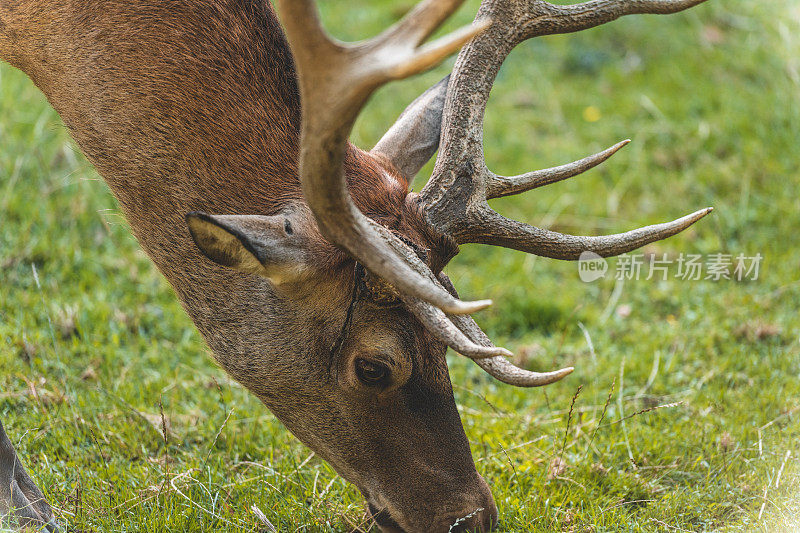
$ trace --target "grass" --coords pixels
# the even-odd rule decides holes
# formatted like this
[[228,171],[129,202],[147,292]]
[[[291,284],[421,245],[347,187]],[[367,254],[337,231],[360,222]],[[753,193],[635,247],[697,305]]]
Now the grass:
[[[645,249],[650,254],[763,254],[758,281],[657,280],[580,282],[575,265],[487,247],[466,247],[448,270],[466,297],[493,297],[497,304],[477,317],[492,338],[515,351],[520,363],[539,370],[574,364],[575,375],[543,390],[518,390],[499,384],[457,355],[450,358],[457,399],[479,471],[489,480],[502,515],[501,531],[793,531],[800,513],[800,380],[798,144],[800,137],[800,10],[790,2],[715,1],[672,17],[631,17],[582,34],[541,39],[519,47],[505,65],[492,96],[485,129],[490,169],[507,174],[564,163],[630,137],[634,142],[601,168],[569,181],[494,204],[506,216],[574,233],[614,232],[673,218],[711,204],[717,211],[688,232]],[[55,113],[23,74],[2,65],[0,81],[0,415],[24,459],[65,522],[88,531],[266,531],[250,507],[256,505],[279,531],[329,532],[368,526],[358,493],[285,431],[261,404],[214,366],[201,340],[171,292],[130,235],[106,186],[74,147]],[[323,2],[325,20],[343,38],[364,38],[395,20],[412,3],[358,0],[347,4]],[[365,147],[376,140],[408,100],[447,71],[447,67],[380,91],[356,127],[353,140]],[[452,24],[467,22],[477,3],[471,0]]]

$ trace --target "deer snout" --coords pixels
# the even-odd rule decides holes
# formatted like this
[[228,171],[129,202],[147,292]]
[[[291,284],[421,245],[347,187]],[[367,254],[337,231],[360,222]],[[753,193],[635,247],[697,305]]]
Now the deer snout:
[[498,512],[490,490],[484,479],[480,475],[468,488],[463,486],[452,494],[453,498],[426,502],[430,507],[426,512],[418,508],[406,513],[392,506],[382,506],[372,501],[368,502],[369,511],[383,533],[488,533],[496,528],[498,521]]
[[489,487],[482,477],[478,477],[476,490],[473,497],[461,504],[462,509],[455,513],[449,513],[438,520],[435,530],[445,533],[488,533],[496,528],[498,521],[498,511]]

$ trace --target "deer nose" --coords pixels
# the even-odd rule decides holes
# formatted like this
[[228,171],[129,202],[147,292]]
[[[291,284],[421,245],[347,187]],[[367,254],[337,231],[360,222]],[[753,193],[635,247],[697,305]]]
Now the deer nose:
[[478,475],[477,490],[469,501],[465,503],[460,511],[454,514],[450,513],[437,521],[438,527],[434,530],[451,533],[488,533],[496,529],[498,522],[498,511],[489,488],[484,479]]
[[496,529],[498,521],[498,515],[496,507],[493,501],[489,501],[486,507],[479,507],[467,513],[461,513],[445,517],[444,519],[434,521],[435,525],[422,526],[425,529],[403,529],[386,510],[379,511],[370,503],[370,512],[373,518],[378,525],[382,533],[410,533],[414,532],[439,533],[488,533]]
[[470,492],[470,496],[466,496],[462,493],[457,502],[447,501],[434,504],[434,508],[427,511],[419,509],[408,516],[400,514],[394,514],[385,508],[381,509],[368,501],[369,512],[383,533],[488,533],[496,529],[498,522],[498,512],[490,490],[488,486],[482,477],[478,476],[477,480],[470,484],[473,488]]
[[[460,485],[450,493],[450,498],[439,499],[434,497],[426,501],[426,505],[405,513],[396,507],[390,511],[388,507],[375,504],[365,492],[370,515],[383,533],[488,533],[496,529],[498,520],[497,509],[486,481],[476,473],[476,478],[464,485]],[[466,484],[471,489],[466,493],[462,490]]]
[[497,513],[496,509],[488,510],[478,508],[474,512],[454,520],[451,525],[441,530],[442,532],[455,533],[488,533],[496,529],[497,521]]

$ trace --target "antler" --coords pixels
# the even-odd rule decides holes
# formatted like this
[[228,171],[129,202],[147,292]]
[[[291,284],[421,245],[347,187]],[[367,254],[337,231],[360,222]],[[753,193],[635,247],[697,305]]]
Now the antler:
[[490,27],[467,45],[460,54],[453,71],[444,110],[441,145],[433,175],[421,192],[419,199],[430,223],[441,232],[451,237],[458,243],[480,243],[498,245],[556,259],[576,260],[583,251],[592,251],[603,256],[617,255],[678,233],[710,212],[708,208],[668,223],[650,226],[622,234],[598,237],[571,236],[538,228],[502,217],[488,206],[488,199],[520,193],[575,176],[605,161],[630,141],[623,141],[604,151],[571,164],[512,177],[497,176],[487,168],[484,160],[482,135],[484,114],[490,91],[501,66],[508,54],[520,43],[532,37],[583,30],[611,21],[623,15],[638,13],[673,13],[696,5],[705,0],[597,0],[575,5],[555,5],[539,0],[483,0],[475,21],[492,20]]
[[[576,260],[586,250],[605,256],[617,255],[678,233],[710,212],[710,207],[669,223],[650,226],[622,234],[597,237],[579,237],[549,231],[504,218],[489,207],[487,200],[520,193],[578,175],[604,162],[631,141],[625,140],[601,152],[569,164],[511,177],[497,176],[486,167],[483,151],[483,121],[489,94],[501,66],[508,54],[524,40],[541,35],[572,32],[595,26],[631,13],[673,13],[698,4],[704,0],[597,0],[575,5],[561,6],[538,0],[484,0],[476,17],[476,24],[490,19],[493,23],[464,47],[455,64],[445,101],[439,153],[433,175],[419,195],[420,206],[432,226],[458,243],[482,243],[502,246],[556,259]],[[477,364],[500,381],[517,386],[539,386],[557,381],[572,372],[572,368],[541,374],[519,369],[501,357],[475,359]],[[450,322],[471,341],[480,346],[494,346],[470,316],[449,315]]]
[[[440,340],[472,359],[493,376],[511,385],[536,386],[557,381],[571,372],[572,368],[542,374],[518,369],[501,357],[510,353],[493,345],[468,314],[492,304],[489,300],[462,302],[447,281],[436,277],[414,251],[385,228],[364,216],[355,206],[348,193],[342,165],[348,136],[356,117],[373,91],[389,81],[404,78],[428,69],[469,41],[457,60],[450,81],[442,81],[413,103],[371,153],[392,160],[401,172],[412,178],[439,143],[438,119],[442,115],[441,146],[434,173],[417,199],[432,227],[457,243],[495,244],[557,259],[576,259],[585,250],[606,256],[620,254],[679,232],[709,213],[709,208],[666,224],[650,226],[622,234],[599,237],[578,237],[548,231],[502,217],[488,207],[487,199],[516,194],[578,175],[603,162],[630,141],[624,141],[600,153],[563,166],[510,177],[497,176],[484,163],[482,133],[484,113],[492,85],[505,58],[518,43],[535,36],[580,31],[632,13],[675,13],[705,0],[596,0],[564,7],[539,0],[484,0],[474,23],[428,44],[422,44],[464,0],[424,0],[395,26],[372,39],[356,44],[336,42],[323,31],[313,0],[278,0],[289,40],[297,64],[303,108],[301,139],[300,174],[303,192],[323,234],[359,260],[370,271],[397,288],[406,307]],[[448,86],[442,114],[442,94]]]
[[304,195],[324,236],[347,250],[369,270],[392,284],[400,291],[452,313],[471,313],[490,305],[491,301],[462,302],[431,282],[423,273],[427,269],[410,249],[395,236],[367,218],[355,207],[348,193],[343,167],[346,143],[356,117],[370,95],[380,86],[391,80],[401,79],[428,69],[455,51],[488,25],[486,21],[463,28],[430,43],[422,44],[464,0],[424,0],[402,20],[375,38],[356,44],[337,43],[323,31],[313,0],[279,0],[289,42],[298,67],[303,116],[301,136],[300,175]]

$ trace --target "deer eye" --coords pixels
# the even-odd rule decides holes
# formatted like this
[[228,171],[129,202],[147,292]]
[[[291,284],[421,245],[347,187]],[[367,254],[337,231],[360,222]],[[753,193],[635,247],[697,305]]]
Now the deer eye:
[[388,366],[382,363],[358,358],[355,362],[356,375],[363,384],[370,386],[384,385],[388,380],[390,374],[390,370]]

